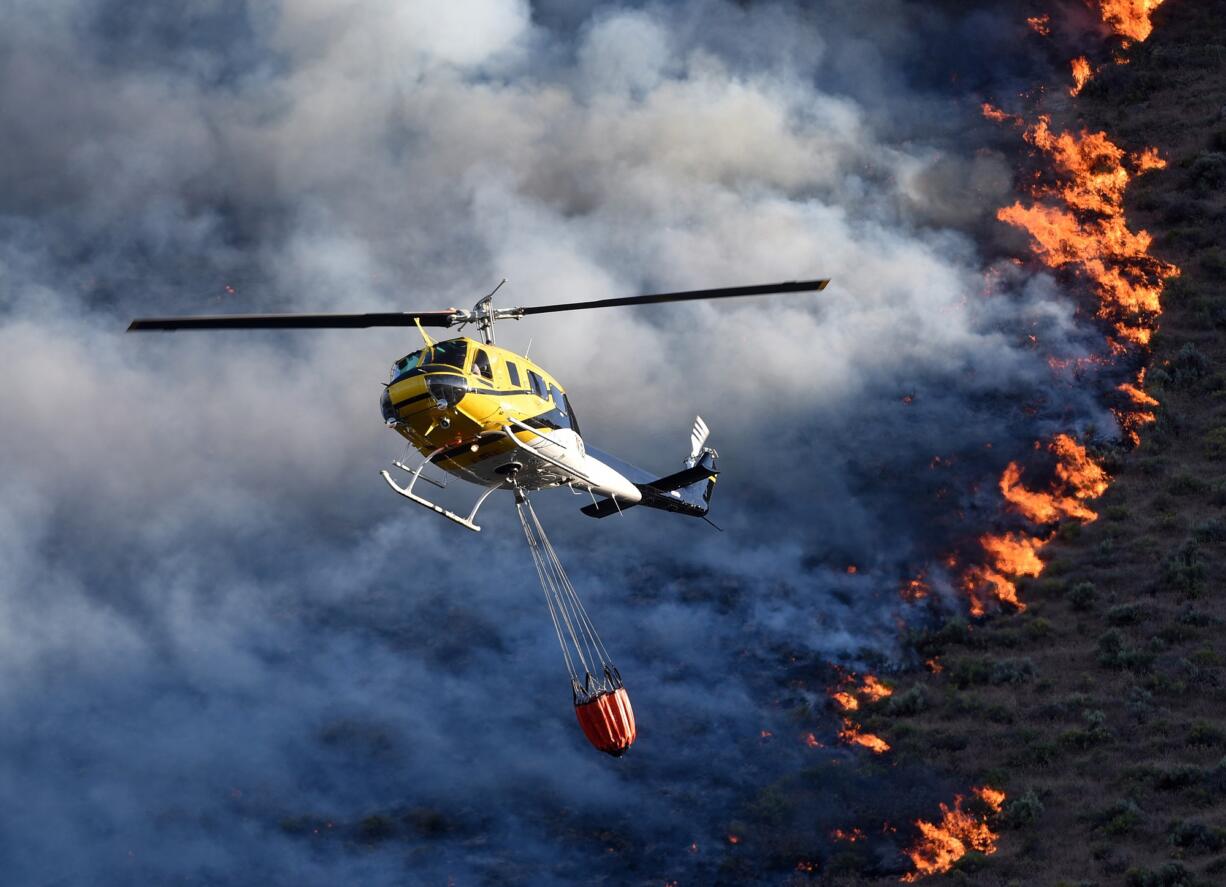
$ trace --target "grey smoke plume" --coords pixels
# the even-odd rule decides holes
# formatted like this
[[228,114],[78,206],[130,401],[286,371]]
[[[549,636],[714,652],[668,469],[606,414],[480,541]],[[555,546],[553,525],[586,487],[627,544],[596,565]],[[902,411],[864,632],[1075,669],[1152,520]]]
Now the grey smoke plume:
[[[975,117],[977,92],[1034,70],[1003,4],[724,4],[412,3],[61,0],[0,5],[0,351],[8,382],[0,388],[0,784],[4,789],[0,863],[9,883],[563,883],[715,876],[728,825],[763,786],[833,759],[812,824],[813,853],[850,811],[909,816],[946,790],[933,774],[895,772],[890,791],[845,765],[855,754],[806,747],[805,732],[831,744],[836,725],[822,710],[822,662],[899,662],[897,584],[915,569],[972,540],[997,507],[990,484],[1003,465],[1055,428],[1111,428],[1091,389],[1054,386],[1044,354],[1087,354],[1096,337],[1052,282],[1004,264],[989,219],[1009,193],[1011,164]],[[462,535],[389,497],[374,472],[399,451],[377,415],[387,364],[415,346],[402,332],[126,337],[119,331],[137,314],[468,306],[504,276],[503,305],[809,277],[834,278],[824,295],[561,316],[498,330],[501,342],[531,351],[567,384],[589,440],[661,473],[678,467],[694,412],[707,418],[724,461],[714,516],[726,533],[652,512],[590,522],[564,492],[540,498],[541,513],[629,684],[643,733],[631,755],[615,763],[591,752],[577,730],[544,608],[507,502],[490,508],[481,537]],[[935,42],[999,33],[964,51],[958,80],[933,60]]]

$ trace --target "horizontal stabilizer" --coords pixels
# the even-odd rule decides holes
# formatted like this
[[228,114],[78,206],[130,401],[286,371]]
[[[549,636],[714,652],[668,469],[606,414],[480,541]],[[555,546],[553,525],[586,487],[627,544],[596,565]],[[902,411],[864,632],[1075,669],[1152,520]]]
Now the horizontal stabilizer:
[[620,512],[637,504],[625,501],[619,501],[612,498],[606,498],[592,504],[582,507],[581,511],[588,516],[598,518],[603,518]]

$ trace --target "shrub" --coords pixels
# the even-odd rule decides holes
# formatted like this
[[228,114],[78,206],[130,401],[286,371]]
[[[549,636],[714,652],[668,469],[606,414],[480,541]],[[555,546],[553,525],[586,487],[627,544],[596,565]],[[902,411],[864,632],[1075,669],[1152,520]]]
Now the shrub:
[[1098,639],[1098,660],[1101,666],[1115,669],[1144,670],[1149,668],[1153,660],[1153,654],[1144,652],[1128,646],[1125,642],[1125,637],[1118,629],[1112,628],[1102,634]]
[[1033,824],[1043,813],[1044,807],[1036,793],[1029,789],[1026,793],[1007,803],[1003,809],[1001,818],[1003,823],[1011,828],[1020,828]]
[[1219,828],[1212,828],[1200,822],[1188,821],[1174,821],[1168,829],[1169,840],[1172,845],[1193,852],[1214,852],[1226,845],[1226,832]]
[[1031,659],[1006,659],[997,661],[993,664],[989,678],[991,684],[995,685],[1023,683],[1034,678],[1038,672]]
[[1195,882],[1191,873],[1180,862],[1167,862],[1158,869],[1154,870],[1135,868],[1129,870],[1125,879],[1126,887],[1195,887]]
[[1186,342],[1171,361],[1168,371],[1171,377],[1172,384],[1179,387],[1190,387],[1208,374],[1211,364],[1208,358],[1191,342]]
[[1129,833],[1141,823],[1144,817],[1144,813],[1136,803],[1128,799],[1124,799],[1113,804],[1099,812],[1095,817],[1098,827],[1104,832],[1111,835],[1121,835]]
[[1210,488],[1208,483],[1199,477],[1185,472],[1181,472],[1171,478],[1167,486],[1167,491],[1174,495],[1180,495],[1199,494],[1207,492]]
[[1221,729],[1205,721],[1196,721],[1188,731],[1187,744],[1195,746],[1215,747],[1226,744],[1226,736]]
[[1213,459],[1226,459],[1226,426],[1218,426],[1209,430],[1205,435],[1203,440],[1205,454]]
[[1203,591],[1206,581],[1206,571],[1203,557],[1200,552],[1199,545],[1195,539],[1188,539],[1176,550],[1168,555],[1163,562],[1161,572],[1161,584],[1164,589],[1177,592],[1195,598]]
[[1206,544],[1210,543],[1226,541],[1226,523],[1215,517],[1197,525],[1193,530],[1192,535],[1197,542]]
[[1201,769],[1192,764],[1177,764],[1167,767],[1157,767],[1152,770],[1152,781],[1157,788],[1165,790],[1176,790],[1190,787],[1196,784],[1203,776]]
[[899,716],[914,716],[929,708],[929,701],[927,695],[922,686],[917,685],[902,693],[892,696],[887,704],[886,709],[888,714]]
[[1135,602],[1114,606],[1106,612],[1106,619],[1109,624],[1116,626],[1137,624],[1146,613],[1147,609],[1143,604]]
[[1187,183],[1192,190],[1198,193],[1207,195],[1217,190],[1226,183],[1226,153],[1217,151],[1203,153],[1193,161],[1189,168]]
[[1091,609],[1097,595],[1095,585],[1088,581],[1082,581],[1071,587],[1067,595],[1069,601],[1073,609],[1077,611],[1087,611]]

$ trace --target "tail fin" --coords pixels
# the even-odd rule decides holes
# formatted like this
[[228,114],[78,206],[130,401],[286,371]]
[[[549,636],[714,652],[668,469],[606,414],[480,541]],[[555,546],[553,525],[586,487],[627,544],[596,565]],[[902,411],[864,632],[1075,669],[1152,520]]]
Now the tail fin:
[[[719,472],[717,465],[718,453],[705,445],[710,432],[702,418],[697,417],[691,434],[691,451],[683,470],[654,480],[634,483],[642,495],[639,505],[697,517],[705,517],[709,510],[710,502]],[[593,517],[604,517],[619,512],[630,505],[610,498],[582,508],[583,513]]]

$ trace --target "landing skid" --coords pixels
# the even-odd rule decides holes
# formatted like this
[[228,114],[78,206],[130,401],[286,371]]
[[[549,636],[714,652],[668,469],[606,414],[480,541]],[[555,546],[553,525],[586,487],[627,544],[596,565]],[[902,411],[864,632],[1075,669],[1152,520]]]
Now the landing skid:
[[[466,518],[412,492],[418,480],[422,478],[422,472],[444,448],[440,447],[426,457],[414,470],[398,461],[393,463],[395,467],[411,473],[412,477],[407,487],[402,487],[395,482],[387,470],[382,470],[381,474],[392,490],[413,502],[433,511],[450,520],[474,532],[480,532],[481,527],[475,524],[474,520],[480,508],[491,494],[504,486],[503,482],[487,487],[477,500]],[[429,478],[425,478],[428,482],[432,482]]]

